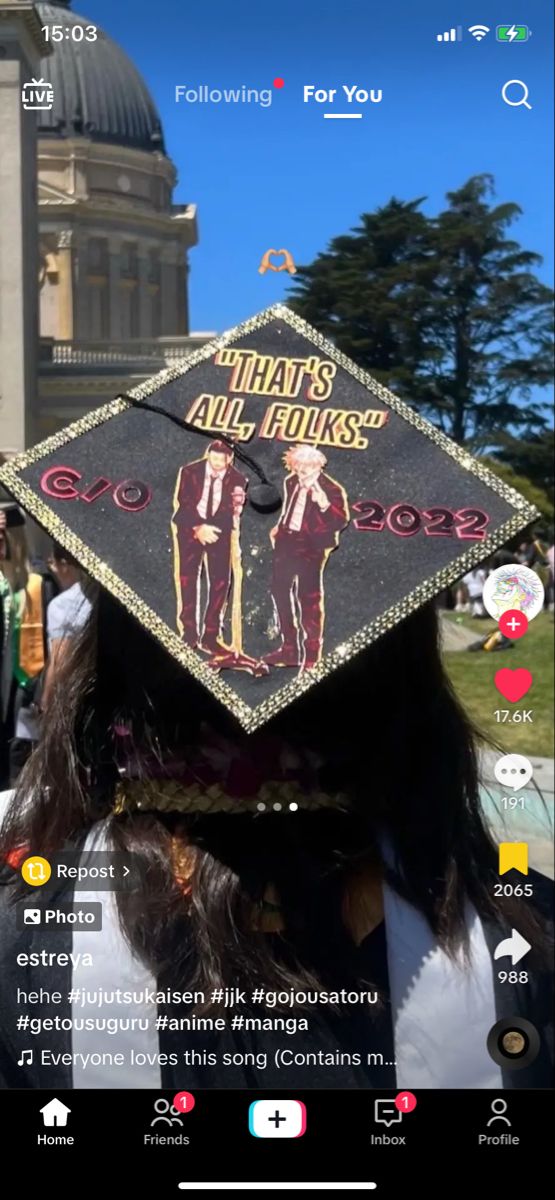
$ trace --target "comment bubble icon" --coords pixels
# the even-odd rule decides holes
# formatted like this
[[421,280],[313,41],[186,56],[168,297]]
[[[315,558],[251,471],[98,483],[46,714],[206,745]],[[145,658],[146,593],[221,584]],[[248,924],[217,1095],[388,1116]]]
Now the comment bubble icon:
[[387,1127],[400,1122],[404,1114],[396,1108],[395,1097],[390,1098],[379,1098],[374,1101],[374,1118],[376,1123],[383,1124]]
[[533,775],[533,767],[529,760],[524,756],[517,754],[509,754],[500,758],[495,764],[494,771],[496,780],[509,791],[515,792],[526,786],[530,781]]

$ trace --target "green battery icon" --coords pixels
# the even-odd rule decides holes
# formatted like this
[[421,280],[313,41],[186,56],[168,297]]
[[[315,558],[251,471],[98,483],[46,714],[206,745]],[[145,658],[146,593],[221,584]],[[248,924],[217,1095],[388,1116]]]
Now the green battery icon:
[[528,40],[529,34],[529,29],[527,25],[501,25],[496,27],[496,37],[499,42],[523,42]]

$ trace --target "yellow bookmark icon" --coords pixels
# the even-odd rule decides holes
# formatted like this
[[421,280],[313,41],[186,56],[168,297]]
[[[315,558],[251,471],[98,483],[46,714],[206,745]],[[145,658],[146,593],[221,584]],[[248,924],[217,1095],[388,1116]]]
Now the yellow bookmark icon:
[[514,868],[524,875],[528,874],[528,843],[507,842],[499,843],[499,874],[502,875]]

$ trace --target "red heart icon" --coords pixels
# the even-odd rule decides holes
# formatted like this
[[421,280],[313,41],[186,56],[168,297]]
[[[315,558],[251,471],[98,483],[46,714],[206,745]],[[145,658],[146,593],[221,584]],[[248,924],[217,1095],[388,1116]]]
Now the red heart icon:
[[496,671],[494,683],[497,689],[506,699],[512,702],[517,702],[528,692],[532,685],[533,679],[531,672],[523,668],[514,669],[506,668]]

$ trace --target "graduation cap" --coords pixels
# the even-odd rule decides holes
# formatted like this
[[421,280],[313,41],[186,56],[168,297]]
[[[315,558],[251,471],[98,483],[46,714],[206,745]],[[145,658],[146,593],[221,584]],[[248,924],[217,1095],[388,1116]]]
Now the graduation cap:
[[20,527],[25,525],[25,519],[24,515],[16,504],[11,501],[0,501],[0,515],[5,516],[5,524],[3,528],[8,529],[16,527]]
[[0,470],[0,480],[11,495],[196,678],[251,732],[462,576],[537,517],[535,508],[482,464],[363,371],[284,305],[276,305],[210,342],[196,352],[12,460]]

